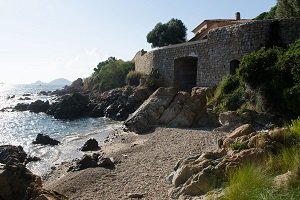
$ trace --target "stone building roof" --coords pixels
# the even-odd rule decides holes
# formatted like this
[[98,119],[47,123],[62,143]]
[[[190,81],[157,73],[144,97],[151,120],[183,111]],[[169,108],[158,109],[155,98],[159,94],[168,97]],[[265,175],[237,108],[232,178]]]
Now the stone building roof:
[[236,18],[234,19],[215,19],[205,20],[200,24],[193,30],[191,31],[196,35],[189,41],[194,41],[199,40],[206,39],[208,32],[213,29],[225,26],[231,25],[244,23],[249,22],[254,20],[248,19],[242,19],[240,18],[240,14],[238,11],[236,14]]

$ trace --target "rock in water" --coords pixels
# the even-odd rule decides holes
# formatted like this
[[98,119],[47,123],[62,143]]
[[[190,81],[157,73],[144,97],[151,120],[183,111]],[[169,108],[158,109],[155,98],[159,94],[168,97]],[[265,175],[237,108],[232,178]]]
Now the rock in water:
[[56,145],[60,144],[60,142],[56,140],[49,137],[48,135],[38,134],[35,141],[33,141],[33,144],[37,144],[48,145]]
[[28,110],[31,112],[37,113],[41,112],[45,112],[49,109],[50,105],[49,106],[49,101],[43,102],[45,101],[38,100],[34,102],[33,102],[28,106]]
[[95,151],[100,150],[100,148],[97,141],[96,140],[92,138],[92,139],[87,140],[83,147],[82,146],[81,151]]
[[48,109],[47,114],[55,115],[54,116],[54,118],[59,119],[73,119],[75,118],[87,116],[88,112],[89,112],[88,107],[89,101],[89,97],[81,94],[79,93],[75,93],[71,95],[65,95],[62,99],[62,100],[54,104]]
[[18,103],[14,108],[14,110],[19,111],[24,111],[28,110],[28,108],[29,104],[22,103]]

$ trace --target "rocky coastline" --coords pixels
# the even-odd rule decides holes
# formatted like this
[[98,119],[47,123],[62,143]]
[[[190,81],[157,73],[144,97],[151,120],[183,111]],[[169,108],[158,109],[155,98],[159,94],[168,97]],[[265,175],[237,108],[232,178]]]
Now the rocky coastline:
[[[159,88],[155,91],[147,87],[142,86],[132,87],[128,86],[101,93],[94,91],[84,91],[82,79],[78,79],[69,86],[60,91],[54,91],[53,94],[58,95],[57,101],[53,103],[38,100],[29,104],[19,104],[14,107],[14,111],[28,111],[38,113],[43,112],[57,119],[73,119],[81,117],[107,117],[115,120],[124,121],[124,128],[108,138],[104,146],[99,147],[97,141],[90,139],[81,149],[86,152],[84,156],[70,163],[63,163],[60,167],[53,168],[53,172],[47,177],[43,186],[40,178],[26,169],[26,163],[37,159],[28,157],[21,147],[0,147],[6,149],[0,152],[0,162],[4,164],[1,169],[0,177],[2,177],[0,184],[9,185],[13,188],[3,187],[0,193],[1,199],[21,199],[22,194],[27,199],[98,199],[98,194],[104,199],[195,199],[204,197],[211,189],[219,189],[225,181],[229,169],[239,166],[251,160],[257,161],[280,147],[284,142],[277,137],[274,131],[260,132],[260,130],[269,130],[282,122],[278,117],[270,114],[247,111],[241,113],[234,111],[219,113],[215,112],[208,104],[207,99],[214,93],[214,89],[197,87],[193,89],[191,93],[180,91],[174,88]],[[56,145],[60,143],[46,135],[39,135],[34,142],[44,145]],[[233,143],[244,143],[243,149],[232,149]],[[18,173],[18,181],[10,182],[14,176],[13,171]],[[19,187],[18,193],[12,193],[14,187]],[[43,92],[39,95],[49,95],[49,92]],[[217,195],[223,195],[221,190]],[[115,180],[121,182],[116,185]]]

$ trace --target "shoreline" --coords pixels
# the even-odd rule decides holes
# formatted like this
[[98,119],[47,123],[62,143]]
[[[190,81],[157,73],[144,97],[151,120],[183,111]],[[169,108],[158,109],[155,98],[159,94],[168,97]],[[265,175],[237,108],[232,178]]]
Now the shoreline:
[[44,183],[46,189],[51,189],[66,195],[71,199],[128,199],[128,193],[139,193],[144,195],[144,199],[169,199],[168,194],[168,190],[172,187],[167,182],[165,178],[171,173],[178,160],[190,156],[217,148],[217,140],[226,134],[223,132],[216,132],[197,129],[190,129],[168,128],[159,127],[153,132],[148,134],[140,135],[131,132],[127,133],[119,129],[116,136],[112,141],[101,146],[102,151],[106,157],[113,157],[116,163],[115,169],[91,168],[75,172],[66,172],[71,163],[64,163],[55,169],[49,176]]

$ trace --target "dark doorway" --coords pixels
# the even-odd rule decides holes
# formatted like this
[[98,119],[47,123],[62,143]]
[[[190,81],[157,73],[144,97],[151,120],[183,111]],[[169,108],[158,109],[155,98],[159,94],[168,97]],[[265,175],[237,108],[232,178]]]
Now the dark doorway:
[[240,63],[240,61],[238,60],[233,60],[231,61],[230,62],[230,74],[233,75],[234,75],[239,67]]
[[197,66],[198,58],[196,57],[181,57],[183,58],[179,58],[174,61],[174,86],[181,90],[186,91],[191,91],[193,87],[197,86],[196,85],[197,73]]

